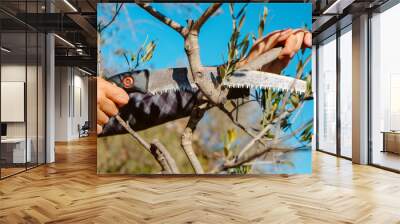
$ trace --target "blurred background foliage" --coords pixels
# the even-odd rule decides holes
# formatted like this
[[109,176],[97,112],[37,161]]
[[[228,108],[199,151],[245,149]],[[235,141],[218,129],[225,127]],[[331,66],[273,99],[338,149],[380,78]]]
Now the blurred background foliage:
[[[139,174],[155,174],[160,173],[161,169],[153,157],[138,144],[129,134],[97,138],[97,145],[98,155],[98,173]],[[230,150],[238,149],[250,139],[243,133],[227,118],[227,116],[215,108],[208,112],[198,126],[193,136],[193,147],[205,171],[209,171],[225,156],[224,152],[225,144],[221,139],[227,138],[226,134],[228,129],[236,134],[235,138],[230,138]],[[138,132],[143,138],[150,142],[153,139],[158,139],[164,144],[176,161],[179,168],[182,173],[194,173],[192,168],[180,144],[181,136],[189,118],[184,118]],[[257,124],[257,120],[252,116],[247,116],[253,113],[260,118],[261,112],[254,109],[260,108],[256,103],[242,108],[239,114],[240,118],[248,117],[247,122]]]

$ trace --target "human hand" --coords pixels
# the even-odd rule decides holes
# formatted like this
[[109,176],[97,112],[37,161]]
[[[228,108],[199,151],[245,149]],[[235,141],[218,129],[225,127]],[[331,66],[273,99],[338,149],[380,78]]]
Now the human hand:
[[108,122],[110,117],[117,115],[119,110],[118,108],[128,103],[129,97],[127,93],[121,88],[115,85],[114,85],[100,77],[98,77],[97,80],[97,132],[99,135],[102,131],[104,125]]
[[278,59],[262,67],[262,71],[266,72],[270,72],[280,74],[283,69],[288,65],[290,61],[294,56],[300,49],[308,48],[312,47],[312,36],[310,32],[306,30],[300,29],[287,29],[273,32],[266,36],[257,40],[253,45],[247,57],[240,63],[239,67],[244,65],[250,61],[254,59],[273,48],[278,46],[282,46],[283,48],[279,55]]

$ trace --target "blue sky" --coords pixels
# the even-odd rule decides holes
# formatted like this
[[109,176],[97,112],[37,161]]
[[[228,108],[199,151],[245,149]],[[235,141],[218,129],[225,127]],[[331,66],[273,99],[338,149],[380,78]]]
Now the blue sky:
[[[115,72],[122,72],[127,70],[128,66],[122,57],[118,57],[114,55],[116,49],[121,48],[135,52],[142,44],[147,37],[150,40],[155,40],[157,44],[156,50],[152,59],[149,64],[143,66],[146,68],[163,68],[181,66],[187,65],[187,61],[183,47],[183,40],[181,36],[167,26],[155,19],[145,11],[134,4],[125,4],[125,5],[116,21],[104,32],[103,37],[108,40],[101,48],[103,56],[103,66]],[[249,32],[257,34],[258,22],[264,6],[268,7],[269,14],[267,20],[265,34],[279,29],[294,28],[311,27],[311,4],[255,3],[251,3],[247,8],[246,20],[241,32],[243,35]],[[204,26],[200,35],[201,58],[204,65],[215,65],[223,63],[222,56],[226,58],[227,46],[232,30],[231,19],[228,4],[224,4],[218,15],[211,18]],[[158,10],[178,22],[185,25],[188,18],[199,18],[201,11],[208,7],[209,3],[201,3],[196,6],[190,3],[184,4],[158,3],[152,5]],[[98,18],[109,18],[109,11],[114,8],[114,4],[98,4]],[[292,74],[297,63],[294,59],[287,69],[287,74]],[[243,4],[236,4],[235,9],[239,10]]]
[[[183,38],[173,30],[157,20],[135,4],[126,3],[115,21],[102,35],[105,40],[101,47],[103,62],[102,66],[113,74],[128,71],[128,66],[122,57],[115,56],[114,52],[120,48],[134,52],[141,46],[146,38],[156,41],[157,46],[151,61],[141,67],[151,69],[187,66],[187,59],[183,47]],[[276,30],[291,28],[311,28],[311,4],[295,3],[252,3],[247,6],[246,20],[242,29],[242,37],[247,33],[251,32],[257,35],[259,19],[266,5],[269,10],[264,35]],[[232,30],[232,21],[228,4],[224,4],[218,13],[207,21],[200,34],[201,61],[203,65],[215,65],[222,64],[227,54],[227,46]],[[206,3],[195,4],[191,3],[151,3],[154,8],[183,25],[186,25],[186,19],[197,19],[210,4]],[[313,117],[313,101],[306,103],[293,129]],[[98,5],[98,19],[108,21],[111,16],[111,11],[116,5],[104,3]],[[284,71],[285,75],[294,76],[299,58],[295,57]],[[302,173],[311,171],[311,166],[305,166],[296,171]],[[236,13],[241,8],[243,4],[235,4]],[[311,72],[311,63],[305,69],[306,74]],[[304,52],[304,58],[311,54],[311,49]]]

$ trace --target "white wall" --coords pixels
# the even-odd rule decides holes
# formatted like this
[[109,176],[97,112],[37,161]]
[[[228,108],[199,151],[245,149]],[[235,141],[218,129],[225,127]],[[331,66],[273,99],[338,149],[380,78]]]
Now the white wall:
[[55,141],[70,141],[79,138],[78,125],[83,125],[85,121],[88,121],[88,78],[81,72],[75,68],[69,67],[56,67],[55,75],[56,80],[55,85],[55,131]]
[[[4,81],[18,81],[25,82],[25,65],[12,64],[14,65],[8,64],[10,65],[2,65],[1,68],[1,80]],[[7,123],[7,137],[25,137],[25,123],[23,122],[10,122],[12,123]],[[1,110],[6,110],[6,108],[1,108]]]
[[68,110],[69,104],[68,106],[69,95],[68,97],[69,92],[68,87],[69,89],[69,84],[68,67],[56,67],[55,70],[55,109],[54,118],[55,116],[55,141],[64,141],[68,140],[68,119],[69,114]]
[[[1,81],[17,82],[24,82],[26,85],[26,107],[22,106],[22,113],[26,113],[26,120],[22,122],[5,122],[7,125],[7,138],[25,138],[25,134],[29,140],[30,146],[32,153],[33,162],[36,162],[36,158],[38,158],[40,163],[44,163],[44,152],[45,148],[44,135],[45,134],[44,127],[45,122],[43,113],[44,109],[44,100],[43,77],[42,68],[40,67],[33,66],[22,64],[12,63],[14,64],[3,64],[1,67]],[[13,111],[6,111],[11,109],[9,108],[1,108],[2,112],[13,113]],[[36,153],[40,155],[37,157]],[[6,95],[1,97],[7,97]]]
[[[37,99],[36,98],[36,80],[32,78],[31,74],[34,74],[36,78],[36,66],[29,66],[25,67],[25,65],[13,64],[5,64],[1,66],[1,81],[11,81],[26,82],[25,78],[26,72],[26,68],[28,73],[27,99],[27,107],[36,112]],[[7,133],[8,137],[25,137],[25,122],[7,122]],[[27,118],[28,122],[34,122],[28,124],[28,129],[32,126],[32,130],[35,130],[35,136],[36,134],[36,127],[37,113],[27,113]],[[7,110],[7,108],[0,108],[3,110]],[[28,138],[29,136],[30,131],[28,130]]]

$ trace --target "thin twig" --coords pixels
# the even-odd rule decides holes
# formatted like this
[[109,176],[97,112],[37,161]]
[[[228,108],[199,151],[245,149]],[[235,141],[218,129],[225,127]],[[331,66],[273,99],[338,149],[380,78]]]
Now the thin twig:
[[283,142],[293,137],[294,137],[307,127],[311,123],[314,121],[311,119],[304,123],[299,127],[294,130],[292,130],[289,134],[282,136],[276,139],[280,142]]
[[158,161],[164,172],[164,173],[169,174],[179,174],[180,172],[177,166],[175,161],[169,152],[165,147],[159,140],[155,139],[151,144],[150,150],[153,156],[153,157],[157,158],[156,160]]
[[[251,131],[247,129],[249,128],[244,127],[241,123],[235,120],[231,112],[228,111],[224,106],[225,105],[222,105],[218,107],[222,112],[226,114],[233,124],[235,125],[243,131],[248,135],[253,138],[257,137],[256,136],[256,135],[250,132]],[[265,146],[266,144],[261,139],[257,140],[263,145]]]
[[279,124],[281,120],[290,114],[293,110],[288,110],[281,113],[281,114],[270,123],[260,132],[256,135],[256,137],[251,140],[240,152],[237,158],[239,158],[239,159],[244,156],[244,155],[255,143],[259,139],[263,137],[267,132],[273,128],[275,124]]
[[117,9],[115,13],[112,17],[110,21],[105,25],[104,26],[100,26],[100,25],[99,23],[98,32],[101,33],[109,26],[114,22],[119,13],[121,9],[124,4],[125,3],[121,3],[118,8],[118,3],[116,6]]
[[137,5],[149,13],[157,19],[165,24],[179,33],[183,36],[187,36],[186,35],[188,32],[188,30],[177,22],[176,22],[170,18],[159,12],[155,9],[148,3],[136,2]]
[[[281,120],[285,118],[287,116],[292,112],[296,110],[297,108],[302,106],[303,102],[302,100],[296,107],[292,109],[286,110],[283,112],[276,118],[270,123],[258,134],[242,149],[237,157],[240,160],[245,154],[255,143],[257,141],[263,137],[267,132],[273,128],[275,124],[279,124]],[[272,140],[274,141],[282,141],[283,137],[280,138],[274,139]],[[284,104],[286,104],[285,101]]]
[[120,124],[125,128],[127,132],[145,148],[154,158],[159,164],[160,165],[163,172],[163,173],[167,173],[171,174],[175,173],[179,173],[179,171],[176,165],[175,161],[163,145],[157,140],[153,140],[152,144],[150,144],[145,140],[136,132],[131,128],[129,124],[122,119],[119,115],[114,116]]
[[242,103],[235,105],[234,109],[233,109],[228,113],[232,113],[236,111],[241,107],[249,103],[253,102],[257,102],[257,100],[246,100],[248,101],[243,101]]
[[150,144],[145,140],[136,132],[130,127],[128,123],[123,120],[119,115],[116,115],[115,117],[120,124],[127,130],[129,134],[139,142],[146,150],[150,152]]
[[239,159],[227,161],[214,168],[211,172],[212,173],[218,173],[225,170],[238,167],[259,157],[263,155],[268,152],[275,150],[282,151],[289,151],[290,149],[285,148],[267,147],[263,149],[250,155]]
[[221,7],[222,3],[214,3],[209,7],[207,8],[205,12],[201,15],[199,19],[198,19],[194,22],[193,29],[198,30],[198,32],[201,28],[209,18],[210,17]]

